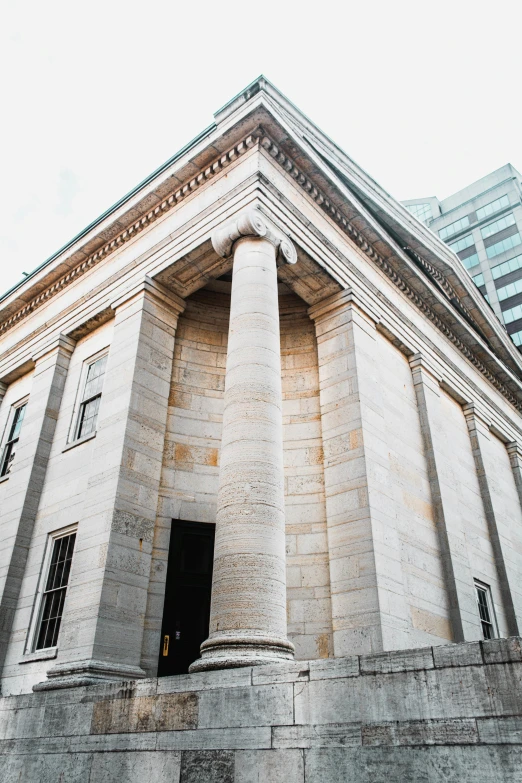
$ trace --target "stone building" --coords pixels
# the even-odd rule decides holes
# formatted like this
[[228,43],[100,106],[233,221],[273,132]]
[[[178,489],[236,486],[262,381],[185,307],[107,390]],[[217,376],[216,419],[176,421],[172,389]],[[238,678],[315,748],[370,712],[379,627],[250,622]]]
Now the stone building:
[[522,364],[520,354],[451,250],[381,188],[262,76],[215,114],[215,123],[0,300],[0,616],[2,688],[0,727],[2,781],[136,781],[224,783],[407,780],[520,781],[522,729],[521,669],[522,577]]

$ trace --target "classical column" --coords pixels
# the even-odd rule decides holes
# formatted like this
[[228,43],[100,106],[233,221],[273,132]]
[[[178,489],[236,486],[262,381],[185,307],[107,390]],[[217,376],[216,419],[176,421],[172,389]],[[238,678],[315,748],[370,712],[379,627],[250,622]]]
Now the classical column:
[[3,666],[26,565],[33,529],[39,505],[70,359],[75,343],[61,334],[53,343],[45,347],[34,358],[35,366],[30,394],[13,465],[10,471],[1,511],[0,576],[0,675]]
[[494,491],[495,471],[497,466],[493,464],[494,456],[489,449],[491,436],[488,424],[479,416],[474,404],[466,404],[463,409],[469,433],[475,465],[497,572],[508,629],[509,636],[519,636],[522,630],[522,586],[520,585],[517,548],[511,536],[510,519],[505,516],[503,505],[504,498],[501,490]]
[[278,254],[288,263],[296,263],[296,252],[291,242],[268,225],[262,214],[252,209],[216,231],[212,238],[214,249],[222,257],[234,256],[220,469],[210,627],[210,636],[201,646],[202,658],[191,665],[191,671],[252,665],[293,659],[293,645],[287,640],[286,608],[285,537],[281,367],[276,259]]
[[114,332],[109,352],[87,489],[79,523],[71,575],[60,638],[58,661],[47,673],[49,679],[35,686],[35,690],[94,683],[105,680],[133,679],[146,676],[140,665],[145,613],[165,435],[177,320],[184,307],[184,301],[154,281],[147,278],[112,305],[115,312]]

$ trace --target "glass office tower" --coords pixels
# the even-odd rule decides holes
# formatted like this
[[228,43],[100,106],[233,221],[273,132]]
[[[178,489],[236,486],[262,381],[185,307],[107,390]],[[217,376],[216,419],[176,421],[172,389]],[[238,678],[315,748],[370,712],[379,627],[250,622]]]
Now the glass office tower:
[[517,346],[522,349],[522,176],[511,164],[507,164],[442,201],[434,197],[402,201],[407,209],[442,239],[458,256],[474,281],[501,321]]

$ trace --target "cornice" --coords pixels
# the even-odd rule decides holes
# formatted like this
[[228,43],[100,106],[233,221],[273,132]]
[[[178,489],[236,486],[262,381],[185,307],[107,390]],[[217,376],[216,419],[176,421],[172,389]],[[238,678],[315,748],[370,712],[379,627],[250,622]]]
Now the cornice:
[[160,217],[168,212],[205,183],[220,172],[257,143],[257,136],[250,134],[217,159],[179,189],[175,190],[158,205],[120,233],[112,240],[101,247],[43,291],[16,312],[0,323],[0,336],[15,326],[56,295],[129,241],[146,229]]
[[[296,182],[312,199],[370,259],[458,349],[516,409],[522,412],[522,404],[505,386],[441,319],[411,287],[389,262],[376,251],[364,236],[340,211],[325,194],[298,168],[294,161],[259,127],[233,146],[180,188],[176,189],[159,204],[122,231],[114,238],[77,265],[0,324],[0,336],[18,324],[84,274],[147,228],[258,143]],[[409,247],[420,265],[430,273],[448,298],[457,302],[464,313],[470,317],[457,294],[444,275]]]
[[[363,235],[338,209],[328,198],[296,165],[290,157],[267,135],[263,135],[260,144],[271,156],[300,186],[328,216],[332,218],[341,228],[358,246],[415,305],[495,387],[516,409],[522,412],[522,405],[506,386],[493,375],[482,362],[454,333],[397,272],[370,244]],[[437,281],[444,280],[447,293],[454,295],[462,308],[466,312],[453,289],[441,273],[437,272]],[[430,272],[434,267],[416,254],[418,259]]]

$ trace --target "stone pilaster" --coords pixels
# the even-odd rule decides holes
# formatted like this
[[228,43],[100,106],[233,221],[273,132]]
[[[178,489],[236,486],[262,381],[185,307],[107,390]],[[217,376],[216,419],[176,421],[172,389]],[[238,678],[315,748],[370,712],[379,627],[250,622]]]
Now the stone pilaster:
[[415,389],[428,468],[429,480],[447,591],[449,599],[449,608],[454,642],[461,642],[482,638],[477,613],[473,577],[466,549],[465,532],[462,528],[459,512],[458,484],[453,480],[454,456],[452,445],[445,436],[446,431],[440,409],[440,383],[427,369],[422,356],[417,353],[410,361]]
[[409,628],[409,608],[405,603],[400,550],[393,510],[394,502],[389,471],[389,450],[386,445],[385,407],[383,403],[375,321],[355,304],[350,290],[339,293],[310,308],[309,314],[315,321],[318,351],[325,487],[330,568],[334,653],[336,657],[393,648]]
[[43,689],[91,683],[103,680],[144,677],[140,659],[162,459],[177,318],[184,308],[183,300],[147,278],[141,285],[113,304],[115,315],[114,333],[109,352],[90,473],[83,511],[79,524],[70,584],[59,643],[59,659],[48,673],[48,680],[34,689]]
[[9,476],[2,509],[2,536],[0,546],[0,662],[0,673],[2,669],[24,574],[35,520],[39,505],[71,354],[74,349],[74,342],[65,336],[60,336],[54,343],[44,348],[34,358],[35,365],[31,390],[14,461]]
[[508,627],[508,635],[519,636],[522,630],[522,587],[516,563],[512,561],[516,555],[508,526],[503,525],[502,510],[497,507],[497,497],[490,486],[492,478],[488,469],[488,442],[490,438],[489,426],[478,416],[474,404],[468,404],[463,408],[469,433],[475,465],[491,543]]
[[0,383],[0,407],[1,405],[7,389],[7,385],[1,382]]
[[289,264],[296,261],[296,252],[290,241],[271,227],[259,212],[251,210],[217,230],[212,237],[214,249],[223,257],[234,254],[231,306],[226,374],[211,613],[209,638],[201,646],[202,657],[192,665],[191,671],[278,662],[293,657],[293,645],[287,640],[286,605],[285,535],[281,368],[276,258],[278,252]]

